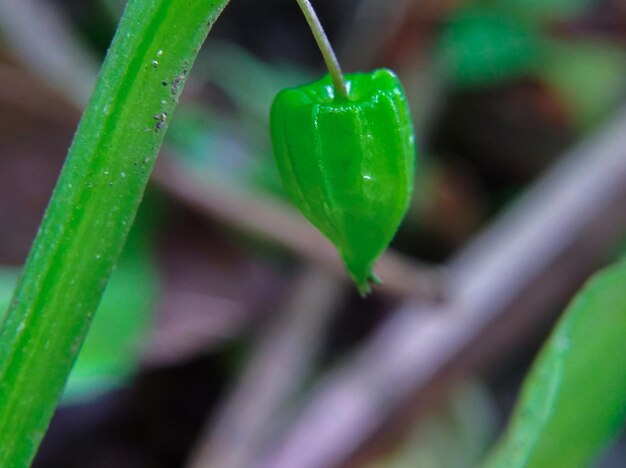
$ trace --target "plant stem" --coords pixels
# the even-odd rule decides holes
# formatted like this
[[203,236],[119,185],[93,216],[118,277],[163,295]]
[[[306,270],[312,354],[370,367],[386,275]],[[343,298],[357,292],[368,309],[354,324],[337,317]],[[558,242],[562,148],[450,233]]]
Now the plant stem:
[[312,5],[309,0],[296,0],[302,11],[307,21],[323,57],[332,79],[336,94],[345,99],[349,99],[348,92],[344,76],[335,53],[332,47],[317,15]]
[[55,409],[76,356],[81,346],[112,270],[124,245],[150,175],[168,123],[200,46],[228,0],[130,0],[108,53],[90,102],[84,114],[69,152],[68,157],[32,248],[11,304],[0,326],[0,467],[25,467],[30,465]]

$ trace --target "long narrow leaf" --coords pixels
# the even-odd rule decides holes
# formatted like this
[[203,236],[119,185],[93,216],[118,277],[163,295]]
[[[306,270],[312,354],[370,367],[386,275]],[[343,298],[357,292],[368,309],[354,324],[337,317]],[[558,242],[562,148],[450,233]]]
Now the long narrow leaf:
[[61,175],[0,332],[0,467],[24,467],[30,463],[45,432],[111,272],[123,246],[144,191],[167,125],[198,50],[212,25],[229,0],[130,0],[108,54],[89,105],[80,124]]

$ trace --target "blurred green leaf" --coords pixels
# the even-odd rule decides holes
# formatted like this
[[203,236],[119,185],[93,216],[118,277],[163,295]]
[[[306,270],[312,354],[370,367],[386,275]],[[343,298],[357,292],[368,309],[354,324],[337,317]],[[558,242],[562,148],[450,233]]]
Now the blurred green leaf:
[[505,15],[488,9],[475,7],[460,10],[451,17],[441,36],[436,49],[445,74],[453,85],[462,88],[483,87],[514,78],[531,70],[540,53],[539,38],[534,29]]
[[210,184],[226,182],[246,191],[260,190],[281,197],[285,197],[268,141],[266,145],[253,145],[250,136],[235,118],[223,116],[215,117],[209,114],[202,108],[186,106],[178,111],[176,119],[172,121],[168,132],[167,143],[174,149],[177,160],[191,175],[200,182]]
[[485,466],[491,468],[587,467],[594,460],[607,443],[613,439],[623,424],[626,412],[626,340],[623,335],[626,328],[626,260],[597,274],[581,291],[567,310],[545,345],[525,382],[520,399],[506,433]]
[[[176,118],[171,121],[166,139],[166,143],[176,150],[177,159],[195,170],[202,170],[207,164],[214,165],[219,163],[213,160],[218,158],[216,142],[221,135],[227,131],[222,120],[209,113],[205,108],[187,105],[181,105],[176,114]],[[226,172],[221,167],[221,172]]]
[[548,46],[543,59],[537,66],[537,72],[558,94],[569,109],[574,124],[579,128],[585,130],[593,128],[610,116],[623,101],[626,96],[626,56],[623,49],[609,43],[598,41],[573,41],[554,41]]
[[218,41],[207,45],[199,58],[196,68],[198,76],[222,91],[234,106],[234,112],[221,111],[210,115],[202,108],[195,108],[188,105],[182,106],[170,127],[167,140],[178,149],[182,162],[190,168],[203,174],[206,182],[225,179],[245,190],[261,190],[284,199],[285,195],[273,158],[268,129],[269,121],[269,109],[276,94],[285,87],[294,86],[312,79],[312,74],[303,69],[282,64],[276,65],[266,63],[243,49],[231,43]]
[[214,42],[206,47],[199,59],[196,69],[199,76],[223,92],[234,106],[234,112],[221,110],[209,114],[205,108],[184,105],[178,110],[176,119],[171,122],[167,142],[177,149],[179,160],[207,184],[225,180],[245,190],[260,190],[281,198],[286,198],[275,164],[268,133],[270,105],[279,90],[311,80],[313,76],[307,71],[293,66],[269,64],[233,44],[225,42]]
[[13,291],[17,282],[20,273],[19,269],[6,266],[0,266],[0,311],[4,314],[10,303]]
[[315,75],[306,69],[284,64],[273,65],[263,61],[246,50],[231,43],[213,41],[205,47],[196,67],[197,72],[210,82],[222,89],[238,108],[242,119],[254,118],[262,128],[263,136],[267,136],[267,127],[269,120],[269,110],[276,94],[283,88],[296,86],[314,79]]

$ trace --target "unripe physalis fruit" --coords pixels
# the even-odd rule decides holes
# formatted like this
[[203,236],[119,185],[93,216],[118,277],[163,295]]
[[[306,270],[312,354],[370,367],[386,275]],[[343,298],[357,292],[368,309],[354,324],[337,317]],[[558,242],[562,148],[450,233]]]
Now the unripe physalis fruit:
[[363,296],[370,291],[369,280],[377,280],[372,271],[375,261],[390,243],[409,206],[412,190],[415,155],[415,138],[409,108],[400,82],[394,73],[385,68],[371,72],[345,75],[345,95],[339,95],[329,76],[310,84],[281,91],[276,97],[271,110],[271,134],[276,162],[287,193],[306,218],[322,232],[338,249],[350,275]]

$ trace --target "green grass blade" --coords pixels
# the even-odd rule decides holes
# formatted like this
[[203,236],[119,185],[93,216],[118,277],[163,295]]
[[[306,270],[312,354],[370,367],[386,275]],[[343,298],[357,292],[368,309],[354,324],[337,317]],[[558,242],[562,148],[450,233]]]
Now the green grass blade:
[[544,347],[525,382],[521,396],[506,434],[485,465],[490,468],[587,467],[622,427],[626,413],[626,340],[623,335],[626,328],[626,260],[618,264],[596,275],[575,298]]
[[23,467],[29,465],[45,432],[113,267],[121,251],[139,205],[166,128],[198,49],[228,0],[130,0],[108,54],[89,105],[83,116],[58,183],[26,264],[24,271],[0,330],[0,467]]

